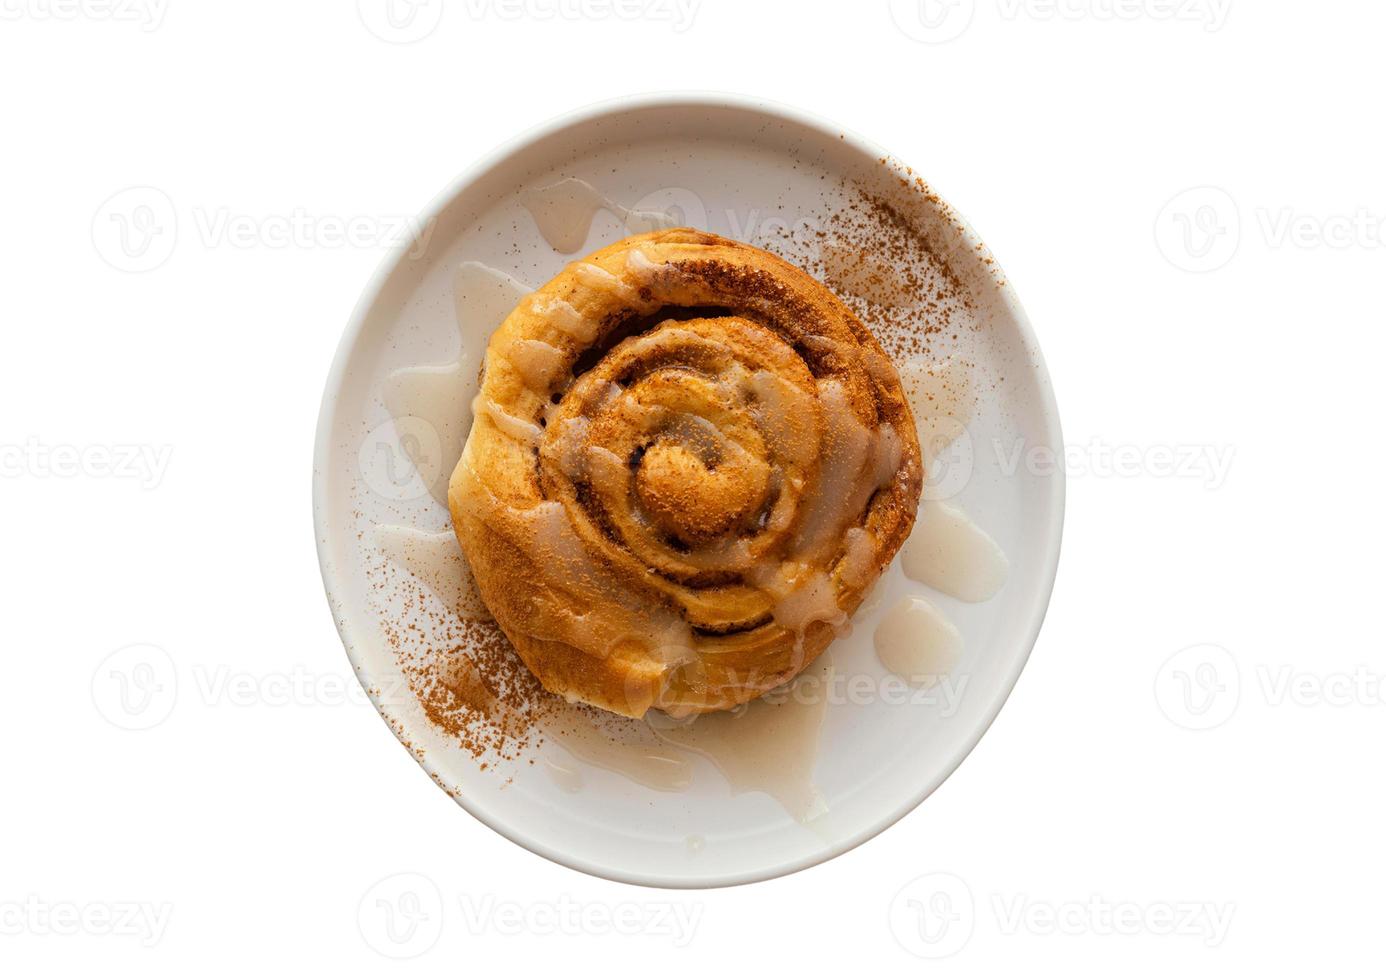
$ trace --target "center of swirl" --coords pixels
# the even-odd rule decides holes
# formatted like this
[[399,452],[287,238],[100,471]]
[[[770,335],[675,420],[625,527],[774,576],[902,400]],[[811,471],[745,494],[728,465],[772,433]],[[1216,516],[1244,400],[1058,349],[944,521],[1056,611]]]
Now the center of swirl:
[[622,340],[570,385],[548,417],[541,452],[540,478],[554,497],[566,500],[585,545],[675,597],[696,624],[715,628],[755,621],[766,613],[766,599],[747,575],[786,548],[802,522],[804,489],[812,484],[825,429],[814,376],[793,349],[766,326],[739,316],[668,319],[645,332]]
[[721,455],[699,451],[702,447],[664,439],[651,445],[642,456],[636,476],[636,491],[642,508],[667,536],[689,544],[698,544],[719,538],[746,525],[764,507],[770,484],[770,466],[745,451]]

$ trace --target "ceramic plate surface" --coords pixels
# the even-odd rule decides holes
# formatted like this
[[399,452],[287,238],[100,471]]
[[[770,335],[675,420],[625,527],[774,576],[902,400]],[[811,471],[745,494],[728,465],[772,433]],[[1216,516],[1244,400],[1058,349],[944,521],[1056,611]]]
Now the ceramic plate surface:
[[[1036,341],[1015,296],[990,254],[962,220],[887,153],[830,124],[780,106],[722,96],[674,95],[627,100],[571,114],[502,148],[454,183],[421,214],[417,237],[388,256],[349,323],[327,383],[315,450],[314,503],[319,555],[329,600],[351,663],[385,719],[430,775],[468,811],[504,836],[548,858],[593,874],[646,885],[702,886],[744,883],[798,870],[847,850],[892,824],[934,790],[976,744],[1012,689],[1039,631],[1056,571],[1063,509],[1063,478],[1048,455],[1062,448],[1056,407]],[[423,570],[382,557],[380,527],[415,529],[422,550],[447,547],[448,512],[429,491],[449,471],[470,422],[469,404],[484,343],[520,289],[542,285],[568,262],[649,223],[689,224],[769,249],[821,276],[874,327],[909,347],[912,361],[960,372],[965,428],[939,445],[927,492],[983,530],[1007,558],[1004,585],[986,601],[964,602],[908,578],[897,556],[843,638],[772,707],[727,725],[722,741],[689,739],[685,725],[653,732],[635,759],[539,730],[526,746],[483,744],[433,722],[404,663],[446,646],[456,597]],[[955,628],[956,653],[932,686],[909,686],[884,667],[875,642],[891,612],[915,596]],[[421,367],[457,406],[452,421],[403,413],[390,394]],[[912,236],[918,248],[899,253],[898,234]],[[749,743],[780,747],[758,755]]]

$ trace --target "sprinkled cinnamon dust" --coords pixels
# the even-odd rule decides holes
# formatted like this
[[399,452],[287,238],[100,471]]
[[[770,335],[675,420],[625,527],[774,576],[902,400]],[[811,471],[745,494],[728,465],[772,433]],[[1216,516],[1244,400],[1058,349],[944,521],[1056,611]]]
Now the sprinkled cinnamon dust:
[[[994,264],[984,246],[966,246],[964,225],[947,204],[908,168],[900,168],[900,193],[894,201],[861,187],[844,182],[842,190],[850,203],[830,210],[826,222],[807,236],[787,230],[764,246],[818,278],[842,299],[872,332],[897,366],[912,357],[931,362],[950,356],[963,332],[977,330],[973,292],[956,269],[954,257],[960,249],[975,248],[989,267]],[[976,398],[976,392],[954,392],[957,400]],[[920,216],[912,221],[907,209]]]
[[444,608],[417,577],[382,556],[367,569],[382,630],[410,689],[431,722],[456,740],[457,744],[480,762],[482,770],[497,762],[515,762],[544,741],[537,722],[556,712],[562,702],[541,688],[494,621],[464,618]]

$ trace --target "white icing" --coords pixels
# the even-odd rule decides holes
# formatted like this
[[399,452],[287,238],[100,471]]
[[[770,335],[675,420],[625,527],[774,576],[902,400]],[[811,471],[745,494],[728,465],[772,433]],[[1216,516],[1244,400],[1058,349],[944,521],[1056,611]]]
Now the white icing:
[[839,573],[844,584],[852,588],[858,588],[866,584],[876,569],[877,555],[877,545],[874,536],[864,528],[854,527],[848,529],[844,537],[844,554],[839,566]]
[[564,355],[562,351],[542,341],[522,338],[512,341],[506,352],[506,358],[521,376],[527,388],[546,396],[563,365]]
[[[872,432],[855,416],[843,385],[833,378],[819,383],[819,400],[823,410],[825,432],[821,449],[821,477],[816,492],[806,501],[804,514],[794,550],[797,555],[813,556],[833,539],[844,522],[860,514],[866,498],[873,489],[862,476],[876,441]],[[874,479],[875,466],[871,470]]]
[[596,336],[597,324],[584,319],[576,308],[566,300],[555,298],[546,298],[536,295],[531,301],[531,308],[537,314],[545,318],[557,329],[582,343],[590,343]]
[[749,377],[749,387],[756,399],[753,411],[774,455],[798,465],[805,465],[811,460],[819,442],[819,425],[813,409],[812,397],[797,386],[768,371],[757,371]]
[[667,268],[669,263],[656,263],[652,261],[639,249],[632,249],[627,255],[626,264],[627,270],[643,281],[648,281],[654,274]]
[[873,449],[873,460],[874,466],[871,489],[873,491],[889,484],[899,471],[903,453],[902,445],[898,433],[892,425],[885,423],[880,426]]
[[775,566],[764,566],[752,570],[747,577],[772,598],[771,615],[776,624],[794,635],[796,652],[802,653],[804,633],[813,622],[825,621],[838,630],[847,624],[848,616],[837,604],[836,590],[829,576],[821,571],[806,572],[803,567],[789,562]]
[[531,192],[524,202],[542,236],[555,250],[569,255],[581,251],[590,232],[592,222],[599,210],[606,210],[623,223],[628,233],[633,234],[674,227],[683,221],[671,210],[658,211],[627,208],[606,197],[591,184],[578,178],[567,177]]
[[823,571],[815,571],[804,580],[778,597],[771,612],[776,623],[794,633],[801,639],[804,632],[813,622],[825,621],[834,626],[843,626],[847,617],[837,604],[836,590],[830,578]]
[[446,508],[448,483],[473,421],[470,405],[478,385],[478,358],[484,348],[474,340],[489,335],[533,288],[499,270],[468,260],[457,266],[452,283],[454,309],[461,347],[457,360],[450,364],[410,366],[393,371],[384,381],[382,395],[387,410],[397,421],[410,417],[424,421],[438,437],[435,445],[431,439],[408,439],[400,444],[427,485],[432,497]]
[[816,751],[832,684],[833,669],[829,656],[823,656],[796,681],[735,711],[711,712],[681,724],[659,714],[646,717],[652,729],[662,739],[705,758],[724,774],[733,793],[760,792],[775,798],[797,821],[809,825],[829,810],[814,782]]
[[913,532],[902,549],[902,569],[908,577],[968,603],[985,601],[999,592],[1008,577],[1009,563],[1000,546],[957,507],[940,501],[925,500],[921,503]]
[[542,437],[542,431],[539,426],[508,413],[482,394],[478,394],[471,405],[475,416],[486,415],[501,432],[513,439],[533,445],[538,445]]
[[935,686],[953,669],[959,659],[963,644],[961,633],[939,610],[921,596],[910,596],[901,600],[887,612],[876,629],[873,639],[878,656],[885,667],[913,686],[924,688]]
[[590,424],[588,419],[582,415],[564,419],[551,429],[549,441],[544,450],[546,457],[552,459],[560,471],[571,480],[576,481],[585,478],[586,470],[584,452]]
[[593,263],[579,262],[572,267],[575,274],[586,285],[595,289],[611,291],[632,307],[640,304],[638,291],[616,275]]

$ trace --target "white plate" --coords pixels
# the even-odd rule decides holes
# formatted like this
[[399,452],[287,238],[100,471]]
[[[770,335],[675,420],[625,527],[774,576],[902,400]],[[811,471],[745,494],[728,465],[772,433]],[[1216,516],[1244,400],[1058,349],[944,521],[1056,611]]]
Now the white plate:
[[[352,316],[328,379],[317,436],[314,499],[319,555],[328,596],[348,655],[384,718],[429,774],[478,820],[541,855],[586,872],[639,884],[709,886],[748,882],[798,870],[846,851],[895,822],[936,788],[976,744],[1012,689],[1039,631],[1056,571],[1063,510],[1063,477],[1044,453],[1062,447],[1056,408],[1038,347],[1015,296],[975,234],[943,202],[907,184],[909,172],[868,142],[796,110],[727,96],[672,95],[625,100],[568,115],[505,146],[457,180],[421,215],[422,234],[387,257]],[[430,598],[382,588],[372,527],[381,523],[444,531],[448,517],[400,452],[401,441],[416,450],[420,435],[392,419],[381,394],[387,377],[400,369],[456,361],[460,352],[453,280],[463,262],[482,262],[532,286],[547,280],[573,258],[550,247],[525,206],[535,191],[565,178],[580,178],[620,205],[678,213],[683,222],[775,250],[815,271],[813,258],[867,192],[899,203],[973,304],[929,340],[929,355],[968,364],[977,405],[966,435],[948,454],[954,478],[948,493],[1004,550],[1011,564],[1005,587],[987,602],[961,603],[907,580],[897,559],[830,655],[837,682],[805,715],[795,701],[778,711],[817,732],[817,754],[807,758],[817,799],[779,799],[761,791],[753,758],[734,763],[736,786],[704,755],[670,747],[664,752],[690,781],[683,791],[651,788],[619,772],[587,764],[554,739],[486,767],[456,737],[430,723],[401,677],[393,631]],[[911,594],[924,596],[959,628],[964,648],[947,684],[922,693],[894,684],[871,641],[883,614]],[[581,249],[582,254],[625,235],[618,208],[597,213]],[[484,348],[490,322],[466,326],[459,340],[463,359]]]

